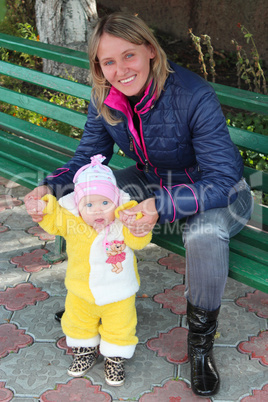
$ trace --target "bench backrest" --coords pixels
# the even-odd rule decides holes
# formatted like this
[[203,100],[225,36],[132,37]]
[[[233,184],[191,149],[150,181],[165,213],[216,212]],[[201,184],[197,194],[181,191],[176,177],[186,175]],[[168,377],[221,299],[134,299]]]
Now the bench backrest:
[[[28,162],[28,168],[32,168],[31,161],[35,154],[40,162],[40,169],[45,175],[67,161],[73,154],[78,144],[77,140],[21,120],[16,117],[2,113],[0,113],[0,128],[5,131],[0,131],[0,157],[8,154],[16,164],[16,151],[18,153],[17,158],[21,158],[24,151]],[[47,101],[2,87],[0,87],[0,101],[42,114],[44,116],[69,124],[82,130],[87,119],[85,114]],[[88,57],[86,53],[70,49],[15,37],[0,33],[0,47],[25,53],[87,69],[89,68]],[[0,61],[0,74],[1,74],[69,95],[89,101],[91,92],[90,86],[46,74],[7,62]],[[251,112],[268,115],[268,96],[217,84],[212,84],[222,105],[225,105]],[[245,149],[268,155],[268,136],[232,127],[228,127],[233,141],[240,149]],[[268,173],[245,166],[244,176],[253,189],[268,193]],[[268,227],[268,207],[256,203],[252,220],[261,227]],[[120,168],[132,165],[132,161],[115,153],[111,163],[111,168]],[[31,188],[35,186],[40,177],[35,178],[31,181],[20,182]],[[27,139],[32,148],[30,153],[22,142],[21,138]],[[47,151],[45,155],[41,155],[39,144],[46,147]],[[4,174],[5,166],[1,166],[4,162],[0,160],[0,173]]]

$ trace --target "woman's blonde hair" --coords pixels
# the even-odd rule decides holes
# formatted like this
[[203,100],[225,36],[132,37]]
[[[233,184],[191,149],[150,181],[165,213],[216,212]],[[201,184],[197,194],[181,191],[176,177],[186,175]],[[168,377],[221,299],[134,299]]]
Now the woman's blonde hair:
[[104,103],[110,89],[111,85],[105,78],[102,72],[97,55],[98,48],[101,37],[104,33],[120,38],[137,45],[151,45],[155,52],[155,56],[150,62],[150,79],[154,79],[154,91],[156,88],[156,98],[158,98],[163,90],[166,79],[170,71],[166,55],[148,26],[138,16],[123,12],[115,12],[99,20],[91,36],[89,43],[89,53],[90,69],[93,85],[92,98],[99,114],[105,118],[107,122],[113,125],[117,124],[119,120],[115,118],[110,110]]

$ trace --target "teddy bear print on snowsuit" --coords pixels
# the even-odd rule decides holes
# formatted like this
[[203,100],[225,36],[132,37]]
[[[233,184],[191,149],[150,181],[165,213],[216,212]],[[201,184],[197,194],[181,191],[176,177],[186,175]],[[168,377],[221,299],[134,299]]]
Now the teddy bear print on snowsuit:
[[125,241],[121,241],[115,240],[114,241],[107,243],[106,244],[106,252],[108,256],[108,258],[105,263],[111,263],[113,267],[112,272],[119,273],[124,270],[123,269],[122,262],[124,261],[126,257],[126,253],[122,250],[124,250],[126,246],[124,242]]

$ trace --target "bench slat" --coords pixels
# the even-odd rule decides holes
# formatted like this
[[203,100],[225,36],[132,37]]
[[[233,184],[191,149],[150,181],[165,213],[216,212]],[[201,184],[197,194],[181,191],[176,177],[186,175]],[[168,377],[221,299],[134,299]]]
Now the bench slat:
[[41,171],[37,172],[36,169],[31,169],[27,166],[21,165],[16,162],[6,159],[4,153],[0,158],[0,175],[30,189],[34,189],[45,177],[49,172],[45,170],[41,172]]
[[235,253],[230,252],[229,268],[229,276],[234,279],[247,285],[260,290],[264,292],[268,293],[268,266],[255,262]]
[[264,229],[266,230],[268,229],[267,224],[268,226],[268,207],[263,205],[257,204],[255,201],[254,205],[254,209],[252,214],[251,219],[249,223],[253,225],[251,226],[256,226],[260,228],[260,229]]
[[258,113],[268,115],[268,99],[267,95],[263,95],[258,93],[231,87],[220,84],[214,83],[210,83],[215,90],[219,99],[222,104],[236,108],[244,109],[250,111]]
[[86,121],[86,115],[80,112],[74,111],[65,107],[61,106],[42,100],[10,90],[0,87],[0,101],[7,102],[10,104],[35,112],[44,116],[52,118],[71,125],[78,128],[83,129]]
[[11,132],[19,135],[25,138],[33,141],[38,144],[43,145],[56,151],[63,153],[72,157],[79,143],[79,141],[48,129],[29,122],[4,113],[0,112],[0,128]]
[[25,39],[1,33],[0,36],[0,46],[8,49],[26,53],[30,55],[34,55],[74,66],[89,69],[89,62],[87,53],[67,48],[54,45],[47,44],[42,42]]
[[90,101],[91,92],[92,88],[86,85],[71,81],[58,77],[47,74],[27,68],[13,64],[8,62],[0,61],[0,73],[14,78],[18,79],[50,89],[57,91],[76,97]]
[[268,192],[268,172],[266,172],[254,169],[247,166],[245,166],[244,169],[244,173],[243,175],[248,183],[250,184],[251,188],[265,192]]
[[131,159],[115,154],[114,153],[109,163],[109,167],[116,170],[121,169],[122,169],[135,165],[135,162]]
[[236,239],[245,244],[248,244],[262,250],[267,252],[268,248],[268,233],[266,233],[251,227],[250,228],[246,226],[247,227],[244,227],[242,231],[235,236],[235,240]]
[[241,129],[228,126],[228,128],[232,141],[238,146],[246,149],[251,150],[264,154],[268,155],[268,137],[264,135],[253,132],[250,132],[246,130]]
[[1,148],[0,154],[6,158],[4,159],[9,159],[20,164],[30,167],[30,169],[42,170],[43,169],[50,171],[53,171],[63,164],[67,162],[70,158],[67,156],[49,149],[50,148],[46,148],[44,153],[44,147],[29,141],[25,141],[25,140],[11,134],[0,131],[0,142]]
[[247,244],[246,248],[244,243],[236,239],[237,238],[232,238],[230,242],[230,249],[231,251],[236,253],[247,258],[267,266],[267,274],[268,272],[268,265],[267,254],[267,250],[263,250],[248,244]]

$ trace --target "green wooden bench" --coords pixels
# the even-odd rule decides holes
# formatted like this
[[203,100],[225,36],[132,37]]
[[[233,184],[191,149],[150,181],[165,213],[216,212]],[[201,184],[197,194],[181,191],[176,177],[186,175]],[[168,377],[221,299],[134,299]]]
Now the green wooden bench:
[[[73,155],[79,141],[7,114],[0,113],[0,175],[13,180],[31,189],[35,187],[43,177],[63,164]],[[230,265],[229,276],[239,281],[262,291],[268,293],[268,207],[255,203],[253,215],[249,225],[230,241]],[[85,114],[25,94],[0,87],[0,101],[39,113],[49,118],[83,129],[86,119]],[[0,74],[14,78],[46,88],[57,91],[89,101],[91,90],[89,86],[66,80],[6,62],[0,60]],[[0,33],[0,47],[45,58],[88,69],[89,65],[86,53],[14,37]],[[268,96],[262,95],[217,84],[213,84],[221,104],[262,114],[268,115]],[[268,155],[268,137],[266,136],[230,127],[229,129],[233,142],[242,149],[246,149]],[[179,230],[179,222],[175,222],[168,230],[166,226],[157,225],[154,231],[153,242],[175,253],[184,255],[185,251],[182,241],[178,242],[178,238],[174,236],[175,231]],[[254,190],[268,193],[268,173],[245,167],[244,176]],[[135,162],[118,154],[116,147],[110,165],[113,169],[120,169],[129,166]],[[55,259],[61,258],[62,246],[61,240],[57,239],[56,244]]]

